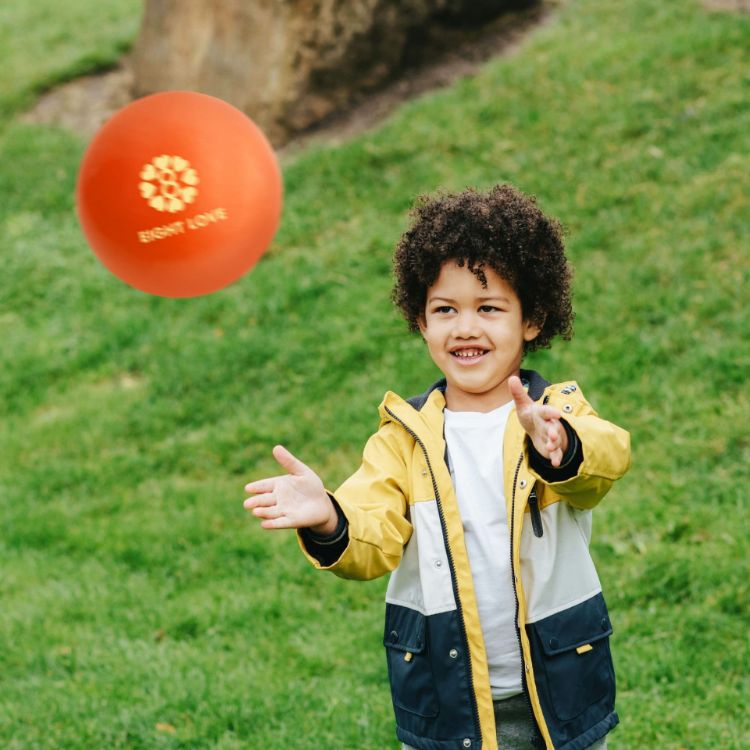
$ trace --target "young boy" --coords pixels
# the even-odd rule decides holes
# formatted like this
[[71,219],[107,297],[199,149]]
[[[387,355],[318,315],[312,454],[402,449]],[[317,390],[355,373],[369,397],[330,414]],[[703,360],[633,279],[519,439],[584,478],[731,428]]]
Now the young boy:
[[542,214],[535,201],[506,184],[484,194],[471,190],[419,201],[414,222],[396,247],[394,301],[405,315],[411,331],[422,333],[431,357],[445,377],[408,401],[389,391],[380,405],[380,427],[365,445],[361,467],[332,494],[315,473],[280,445],[272,453],[287,474],[248,483],[246,504],[267,529],[297,528],[301,548],[314,566],[347,578],[370,579],[392,571],[386,596],[385,644],[398,737],[407,749],[438,750],[539,748],[573,750],[606,747],[605,735],[619,722],[614,709],[615,682],[609,644],[612,629],[588,546],[592,509],[630,465],[629,433],[598,417],[574,381],[551,385],[535,372],[519,369],[524,353],[547,345],[556,336],[571,337],[570,273],[557,223]]

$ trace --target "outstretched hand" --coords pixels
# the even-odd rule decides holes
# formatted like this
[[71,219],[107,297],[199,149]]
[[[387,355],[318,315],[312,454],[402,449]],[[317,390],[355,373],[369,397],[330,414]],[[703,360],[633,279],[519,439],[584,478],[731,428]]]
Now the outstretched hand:
[[276,445],[273,449],[272,453],[276,461],[286,470],[287,474],[253,481],[245,486],[245,491],[253,495],[244,501],[244,507],[257,517],[263,519],[261,526],[266,529],[309,528],[317,533],[330,534],[336,529],[338,517],[334,506],[325,490],[322,480],[315,472],[281,445]]
[[568,449],[568,442],[567,433],[561,421],[561,413],[553,407],[535,402],[527,394],[518,376],[511,376],[508,381],[509,388],[515,404],[519,421],[531,440],[538,453],[549,460],[554,467],[559,467],[563,457]]

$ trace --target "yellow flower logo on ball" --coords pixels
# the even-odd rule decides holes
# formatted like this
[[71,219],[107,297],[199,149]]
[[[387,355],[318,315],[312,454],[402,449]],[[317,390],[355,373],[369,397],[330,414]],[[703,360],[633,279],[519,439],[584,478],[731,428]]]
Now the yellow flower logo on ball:
[[139,188],[142,197],[147,200],[149,206],[159,211],[166,211],[174,214],[184,209],[187,204],[193,203],[198,193],[195,186],[200,183],[195,169],[191,167],[188,161],[178,156],[161,155],[156,157],[141,169]]

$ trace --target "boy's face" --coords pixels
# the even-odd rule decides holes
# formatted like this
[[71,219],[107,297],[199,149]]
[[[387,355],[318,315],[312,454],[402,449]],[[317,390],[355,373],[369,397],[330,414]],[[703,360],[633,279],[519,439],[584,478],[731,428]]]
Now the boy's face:
[[490,411],[512,400],[507,378],[518,374],[525,342],[533,340],[539,333],[539,327],[524,320],[519,298],[508,282],[487,266],[483,268],[488,284],[487,289],[467,267],[459,267],[454,260],[444,264],[437,280],[428,291],[425,313],[418,323],[433,360],[447,378],[446,407],[456,411]]

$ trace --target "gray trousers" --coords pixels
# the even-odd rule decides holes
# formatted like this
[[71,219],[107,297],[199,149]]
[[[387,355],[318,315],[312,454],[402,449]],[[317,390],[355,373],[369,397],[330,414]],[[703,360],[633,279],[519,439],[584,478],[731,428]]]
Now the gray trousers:
[[[528,702],[524,694],[508,699],[494,702],[494,708],[497,731],[497,739],[500,750],[534,750],[540,746],[534,743],[535,738],[538,738],[538,731],[530,713]],[[605,736],[587,748],[587,750],[606,750],[607,744]],[[415,750],[411,746],[403,745],[403,750]]]

